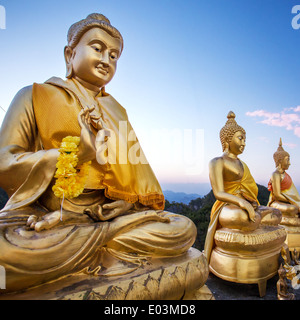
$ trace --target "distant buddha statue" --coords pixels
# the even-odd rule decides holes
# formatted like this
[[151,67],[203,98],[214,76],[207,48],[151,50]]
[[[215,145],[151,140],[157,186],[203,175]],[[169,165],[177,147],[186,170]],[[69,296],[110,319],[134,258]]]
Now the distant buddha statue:
[[270,191],[270,195],[268,205],[278,209],[281,211],[283,217],[281,223],[286,229],[288,233],[287,238],[287,243],[291,251],[294,249],[300,250],[300,220],[299,216],[300,210],[300,196],[291,178],[286,171],[290,165],[290,154],[284,150],[282,146],[282,140],[280,139],[279,145],[277,150],[273,156],[275,162],[276,168],[272,175],[268,185],[268,190]]
[[[244,151],[246,138],[246,131],[236,123],[234,112],[229,112],[227,122],[220,132],[220,137],[223,150],[223,156],[212,159],[209,165],[209,174],[212,188],[216,201],[211,211],[211,219],[208,229],[204,251],[208,261],[210,270],[218,276],[226,280],[244,283],[258,283],[261,296],[265,293],[266,280],[277,273],[279,253],[286,236],[284,229],[278,226],[281,220],[281,212],[277,209],[261,206],[257,198],[258,188],[247,166],[238,156]],[[269,264],[268,271],[263,265]]]
[[[107,276],[126,273],[136,269],[155,258],[176,257],[186,253],[195,241],[196,227],[189,218],[164,211],[164,197],[160,186],[138,143],[124,108],[109,94],[105,92],[105,86],[113,79],[123,47],[123,38],[106,17],[100,14],[91,14],[86,18],[72,25],[68,33],[68,44],[64,50],[67,69],[67,80],[54,77],[42,84],[35,83],[21,90],[13,100],[1,127],[0,138],[0,185],[8,194],[10,198],[0,215],[0,265],[5,267],[7,278],[6,292],[19,290],[35,286],[80,272]],[[113,265],[114,260],[120,261],[120,269]],[[203,279],[208,271],[203,268]]]
[[276,285],[277,289],[277,296],[278,300],[293,300],[295,299],[295,295],[292,293],[288,292],[288,287],[286,279],[286,273],[287,273],[285,269],[281,263],[279,270],[278,269],[279,280],[278,280]]

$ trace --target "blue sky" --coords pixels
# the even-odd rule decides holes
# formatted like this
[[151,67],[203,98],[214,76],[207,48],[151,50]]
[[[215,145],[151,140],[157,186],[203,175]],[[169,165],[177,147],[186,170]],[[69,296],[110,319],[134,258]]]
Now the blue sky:
[[[300,30],[292,29],[292,7],[300,4],[300,0],[150,0],[98,0],[72,1],[0,0],[0,4],[6,8],[6,29],[0,31],[0,106],[6,110],[18,90],[35,82],[43,82],[52,76],[65,77],[65,65],[63,55],[67,31],[71,24],[94,12],[104,13],[124,36],[124,48],[115,77],[106,89],[125,107],[145,153],[162,186],[174,190],[201,193],[198,183],[208,183],[208,161],[222,153],[218,132],[225,123],[228,111],[234,110],[237,121],[247,132],[246,148],[240,158],[247,163],[256,181],[266,186],[274,167],[273,154],[277,149],[279,138],[283,139],[285,149],[290,153],[292,165],[288,171],[296,185],[300,187],[300,107],[300,55]],[[0,123],[5,113],[0,109]]]

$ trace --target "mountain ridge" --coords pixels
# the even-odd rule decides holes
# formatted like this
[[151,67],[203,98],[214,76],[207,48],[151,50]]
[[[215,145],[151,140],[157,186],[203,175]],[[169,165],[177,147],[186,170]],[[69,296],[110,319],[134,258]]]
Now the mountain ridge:
[[189,204],[190,202],[191,201],[198,198],[203,197],[203,195],[201,195],[194,193],[176,192],[169,190],[164,190],[163,193],[165,197],[165,199],[169,201],[170,203],[174,202],[178,202],[186,204]]

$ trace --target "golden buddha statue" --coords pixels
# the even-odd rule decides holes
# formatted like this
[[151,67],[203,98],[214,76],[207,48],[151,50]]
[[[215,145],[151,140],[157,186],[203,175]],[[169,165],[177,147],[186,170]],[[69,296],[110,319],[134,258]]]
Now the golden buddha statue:
[[246,138],[246,131],[236,123],[234,112],[229,112],[227,122],[220,132],[220,137],[223,150],[223,156],[212,159],[209,165],[209,173],[212,189],[216,199],[211,212],[211,219],[206,238],[204,251],[208,261],[210,270],[216,275],[226,280],[243,283],[258,283],[261,297],[265,294],[266,281],[277,273],[279,255],[286,236],[284,228],[278,226],[281,220],[281,214],[278,209],[261,206],[257,198],[258,188],[247,165],[237,157],[244,151]]
[[278,269],[279,280],[278,280],[276,285],[277,291],[277,296],[278,300],[293,300],[295,299],[295,295],[292,293],[288,292],[288,287],[286,279],[286,273],[287,273],[285,269],[281,263],[279,270]]
[[274,171],[268,184],[268,189],[270,193],[268,205],[280,210],[282,214],[282,219],[280,224],[285,227],[287,234],[286,242],[292,252],[295,249],[300,251],[300,220],[299,216],[300,210],[300,196],[291,178],[286,171],[290,165],[290,154],[284,150],[282,146],[282,141],[280,137],[278,149],[273,156],[277,170]]
[[[72,25],[68,33],[68,43],[64,51],[67,70],[66,80],[54,77],[42,84],[35,83],[21,90],[12,102],[1,127],[0,138],[0,185],[11,197],[0,214],[0,265],[5,268],[7,277],[6,288],[0,294],[17,291],[50,282],[71,275],[82,273],[101,276],[115,276],[132,272],[142,266],[154,264],[155,258],[159,259],[159,271],[163,266],[162,260],[185,256],[196,239],[196,226],[186,217],[164,211],[164,197],[160,186],[138,143],[124,108],[109,94],[105,92],[105,87],[115,75],[118,60],[123,50],[123,37],[106,17],[100,14],[91,14],[86,18]],[[204,284],[208,275],[208,268],[204,255],[199,252],[199,260],[204,268],[198,270],[201,276],[194,280],[198,287]],[[184,286],[172,292],[171,298],[183,293]],[[137,156],[144,161],[136,161],[132,155]]]

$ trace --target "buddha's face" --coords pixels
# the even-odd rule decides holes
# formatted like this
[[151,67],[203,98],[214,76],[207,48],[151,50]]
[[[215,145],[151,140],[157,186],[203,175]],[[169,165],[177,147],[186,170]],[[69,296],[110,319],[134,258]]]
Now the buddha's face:
[[113,37],[101,28],[92,28],[85,33],[81,38],[79,42],[73,50],[68,46],[65,52],[66,60],[68,64],[68,58],[71,65],[72,65],[73,73],[73,77],[75,78],[85,86],[91,89],[96,88],[100,89],[110,82],[116,72],[117,62],[121,52],[121,41],[118,39]]
[[231,140],[228,144],[229,148],[228,147],[229,151],[230,152],[234,154],[237,155],[241,154],[244,150],[245,146],[246,137],[244,133],[240,131],[237,131],[234,135]]
[[284,157],[284,158],[281,163],[281,168],[284,170],[288,170],[288,169],[290,165],[290,158],[291,157],[288,156]]

